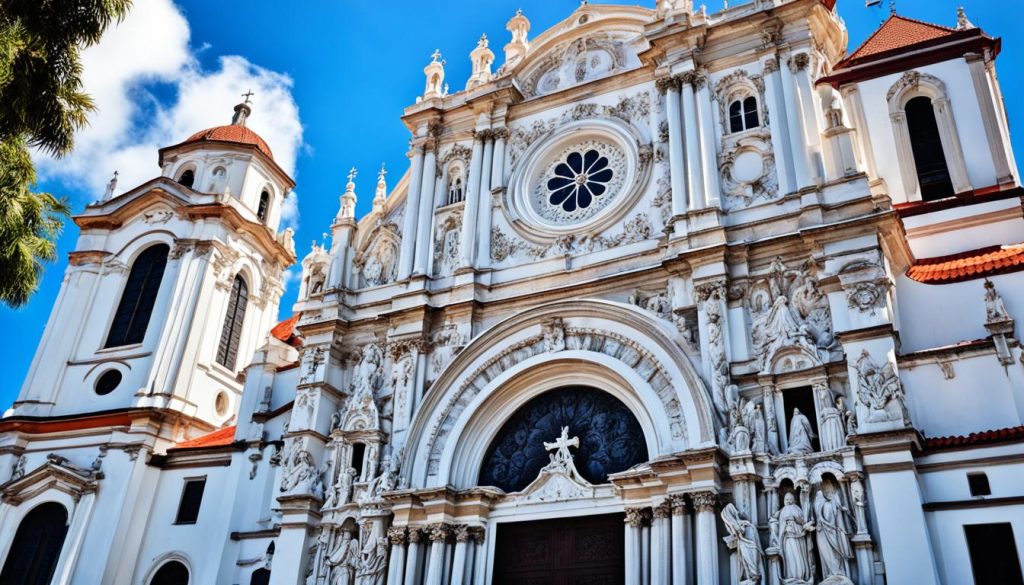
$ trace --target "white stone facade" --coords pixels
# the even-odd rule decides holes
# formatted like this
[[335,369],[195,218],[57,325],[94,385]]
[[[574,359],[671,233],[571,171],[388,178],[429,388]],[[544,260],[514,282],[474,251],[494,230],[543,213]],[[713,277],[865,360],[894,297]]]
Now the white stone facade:
[[[994,66],[998,46],[967,22],[913,59],[888,54],[845,61],[847,34],[832,1],[756,0],[712,15],[685,1],[661,1],[656,8],[583,4],[555,27],[531,39],[525,15],[512,18],[502,67],[483,37],[472,54],[473,74],[464,91],[448,94],[440,54],[427,65],[425,93],[402,117],[412,133],[410,167],[390,192],[382,168],[370,214],[356,220],[353,172],[326,242],[305,255],[295,320],[274,327],[283,270],[296,260],[289,231],[278,232],[281,202],[293,185],[258,139],[243,132],[247,105],[231,125],[161,151],[162,177],[87,208],[76,220],[83,233],[22,393],[0,424],[0,560],[7,557],[22,519],[40,503],[57,502],[67,511],[68,525],[51,583],[149,584],[168,564],[181,563],[191,583],[455,585],[522,582],[501,559],[502,535],[519,522],[621,514],[621,567],[591,582],[647,585],[969,583],[975,578],[964,525],[1007,523],[1024,551],[1024,361],[1013,318],[1024,313],[1024,274],[994,260],[974,273],[925,274],[945,256],[1024,255],[1022,196]],[[570,387],[592,389],[628,412],[645,450],[640,460],[593,479],[573,424],[531,443],[546,458],[520,490],[479,484],[505,428],[535,401]],[[103,342],[137,254],[157,243],[171,248],[143,342],[107,348]],[[920,95],[930,99],[953,198],[923,196],[907,104]],[[226,331],[237,276],[247,284],[248,301],[233,342]],[[182,521],[185,484],[205,480],[197,517]],[[991,494],[969,492],[968,474],[984,473]],[[93,391],[111,368],[121,376],[109,394]],[[218,362],[227,342],[241,355],[234,370]]]

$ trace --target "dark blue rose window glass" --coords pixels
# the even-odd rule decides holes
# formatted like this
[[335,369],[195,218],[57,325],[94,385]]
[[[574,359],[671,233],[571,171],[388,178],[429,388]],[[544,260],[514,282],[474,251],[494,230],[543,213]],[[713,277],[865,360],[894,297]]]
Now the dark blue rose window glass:
[[489,447],[479,477],[479,486],[496,486],[507,492],[521,491],[537,478],[541,469],[549,463],[549,454],[542,445],[559,437],[563,426],[569,427],[569,437],[580,437],[580,448],[571,448],[577,469],[586,480],[594,484],[605,484],[609,474],[620,472],[648,460],[647,446],[638,421],[624,404],[606,392],[586,387],[568,387],[547,392],[529,401],[504,423]]
[[605,194],[614,175],[609,159],[594,149],[582,151],[573,151],[554,167],[553,175],[547,182],[550,205],[559,206],[566,212],[571,213],[579,209],[588,209],[596,199]]

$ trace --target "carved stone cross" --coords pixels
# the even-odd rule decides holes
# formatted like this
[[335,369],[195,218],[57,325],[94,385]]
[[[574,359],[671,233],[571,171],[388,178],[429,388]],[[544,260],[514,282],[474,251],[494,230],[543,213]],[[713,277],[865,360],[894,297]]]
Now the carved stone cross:
[[569,426],[563,426],[560,437],[552,442],[544,442],[545,449],[549,451],[558,450],[552,456],[551,463],[564,464],[573,462],[573,457],[568,447],[574,447],[579,448],[579,437],[568,438]]

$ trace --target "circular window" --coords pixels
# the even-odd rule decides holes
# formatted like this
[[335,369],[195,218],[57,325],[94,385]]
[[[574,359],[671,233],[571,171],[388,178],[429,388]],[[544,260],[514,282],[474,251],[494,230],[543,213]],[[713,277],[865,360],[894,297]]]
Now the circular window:
[[97,380],[94,389],[98,395],[106,395],[112,392],[118,387],[122,380],[122,375],[120,371],[112,369],[103,373]]
[[563,225],[575,224],[589,219],[609,205],[622,189],[626,156],[619,147],[605,140],[590,139],[561,149],[551,158],[537,178],[533,190],[532,204],[536,213],[546,220]]
[[216,396],[214,405],[215,411],[218,416],[224,416],[227,414],[229,406],[229,397],[225,391],[221,391]]

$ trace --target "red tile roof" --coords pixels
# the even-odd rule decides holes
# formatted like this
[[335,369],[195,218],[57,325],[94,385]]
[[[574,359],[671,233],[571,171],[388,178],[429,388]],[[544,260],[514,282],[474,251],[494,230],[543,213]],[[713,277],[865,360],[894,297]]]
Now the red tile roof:
[[834,67],[839,69],[853,62],[899,50],[952,35],[959,32],[955,29],[925,22],[897,15],[892,15],[859,47]]
[[929,438],[925,438],[925,447],[929,450],[949,449],[979,445],[1024,440],[1024,426],[1017,426],[1008,428],[984,431],[964,436],[952,436]]
[[175,444],[174,449],[213,447],[218,447],[231,445],[234,441],[236,426],[232,425],[202,436]]
[[224,142],[229,142],[254,146],[264,154],[273,159],[272,153],[267,143],[256,133],[245,126],[231,124],[229,125],[219,126],[200,131],[187,138],[182,144],[207,141]]
[[281,341],[295,347],[302,347],[302,339],[295,331],[295,327],[302,313],[297,313],[290,318],[279,323],[270,331],[271,335]]
[[920,259],[906,272],[910,279],[927,284],[946,284],[965,281],[1024,270],[1024,243],[1010,246],[993,246],[947,256]]

